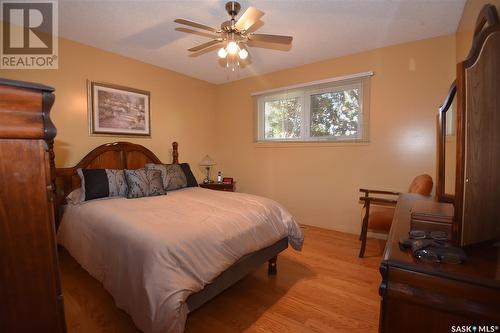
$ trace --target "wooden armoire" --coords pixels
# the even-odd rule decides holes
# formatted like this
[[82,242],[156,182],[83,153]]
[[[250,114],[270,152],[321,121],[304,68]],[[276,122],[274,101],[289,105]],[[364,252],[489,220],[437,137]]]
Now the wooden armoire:
[[[469,53],[465,60],[457,64],[457,78],[451,87],[447,98],[440,110],[438,121],[438,172],[436,194],[439,201],[454,203],[453,240],[456,246],[467,246],[494,240],[500,240],[500,212],[498,208],[500,200],[500,20],[496,7],[492,5],[485,5],[479,14],[476,23],[472,45]],[[446,174],[445,148],[446,144],[446,114],[456,97],[456,155],[454,195],[445,194],[445,179],[452,177]]]
[[49,117],[49,113],[54,101],[53,89],[44,85],[0,79],[0,315],[0,333],[41,332],[61,333],[66,331],[59,273],[55,233],[53,201],[53,158],[49,153],[49,145],[52,145],[56,130]]

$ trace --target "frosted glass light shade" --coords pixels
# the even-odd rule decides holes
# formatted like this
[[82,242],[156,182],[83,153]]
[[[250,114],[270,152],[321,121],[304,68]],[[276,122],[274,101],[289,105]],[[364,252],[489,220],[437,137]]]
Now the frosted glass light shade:
[[200,161],[199,165],[202,166],[211,166],[216,165],[216,162],[208,155],[207,155]]
[[225,59],[227,55],[227,51],[223,48],[221,48],[217,51],[219,52],[217,53],[219,57],[223,59],[224,57]]
[[238,54],[241,60],[245,60],[248,56],[248,51],[246,49],[242,48],[239,52]]
[[227,52],[232,55],[235,55],[239,50],[239,48],[236,42],[232,41],[230,42],[229,42],[226,48]]

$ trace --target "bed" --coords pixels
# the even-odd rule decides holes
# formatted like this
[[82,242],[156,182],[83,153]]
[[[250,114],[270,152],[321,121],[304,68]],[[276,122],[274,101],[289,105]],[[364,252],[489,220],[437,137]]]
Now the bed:
[[[291,244],[293,248],[300,250],[303,240],[302,232],[288,211],[272,200],[243,193],[222,192],[194,187],[171,191],[167,195],[134,199],[118,198],[90,201],[80,205],[65,204],[65,197],[73,190],[80,187],[80,181],[76,169],[81,168],[138,169],[149,163],[162,163],[151,151],[140,145],[124,142],[101,145],[89,153],[75,167],[56,169],[55,178],[56,194],[55,203],[56,215],[60,224],[58,230],[58,242],[94,277],[109,291],[118,306],[130,314],[137,327],[145,332],[183,332],[187,315],[263,264],[269,262],[268,274],[276,274],[277,255]],[[178,145],[174,142],[172,146],[172,164],[178,164]]]

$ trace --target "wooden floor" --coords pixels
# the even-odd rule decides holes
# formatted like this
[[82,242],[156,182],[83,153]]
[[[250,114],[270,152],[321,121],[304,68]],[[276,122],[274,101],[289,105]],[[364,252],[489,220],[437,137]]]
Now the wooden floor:
[[[289,248],[278,258],[278,276],[267,276],[267,265],[262,267],[187,317],[186,333],[219,332],[376,332],[378,327],[379,303],[378,289],[380,281],[378,270],[384,242],[374,239],[368,239],[365,259],[358,259],[359,243],[356,236],[348,234],[311,227],[305,227],[305,244],[302,252],[297,252]],[[86,273],[66,251],[60,251],[60,264],[67,325],[69,333],[117,333],[138,332],[129,316],[115,306],[111,297],[100,284]]]

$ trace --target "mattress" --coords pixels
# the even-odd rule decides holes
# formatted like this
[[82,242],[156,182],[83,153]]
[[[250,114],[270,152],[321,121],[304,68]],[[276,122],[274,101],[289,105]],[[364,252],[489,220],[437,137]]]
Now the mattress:
[[65,247],[78,262],[109,291],[118,306],[130,314],[137,327],[145,332],[183,332],[188,310],[186,300],[188,296],[201,290],[225,270],[244,256],[273,244],[286,236],[291,246],[300,251],[303,241],[303,234],[291,215],[283,206],[272,200],[248,194],[208,190],[196,187],[169,192],[168,195],[133,199],[117,198],[90,201],[79,205],[66,205],[58,234],[58,242]]

